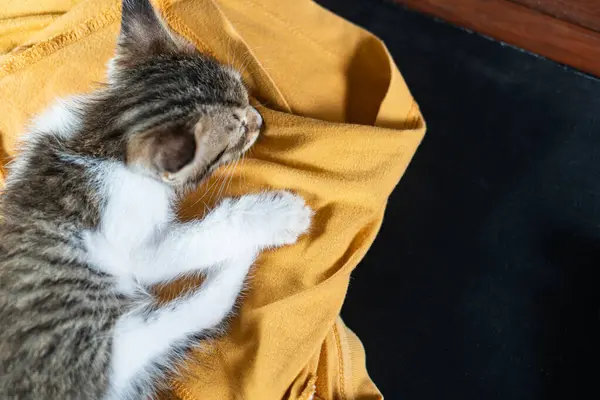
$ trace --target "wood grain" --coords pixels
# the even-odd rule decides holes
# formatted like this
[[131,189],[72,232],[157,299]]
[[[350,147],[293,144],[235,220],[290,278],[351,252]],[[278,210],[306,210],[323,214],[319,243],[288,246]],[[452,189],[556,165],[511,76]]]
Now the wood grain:
[[567,21],[580,26],[600,32],[600,0],[510,0],[510,1],[524,5],[541,12],[559,19]]
[[413,9],[430,14],[455,24],[536,53],[560,63],[568,65],[594,75],[600,76],[600,33],[580,26],[539,12],[528,7],[504,0],[393,0]]

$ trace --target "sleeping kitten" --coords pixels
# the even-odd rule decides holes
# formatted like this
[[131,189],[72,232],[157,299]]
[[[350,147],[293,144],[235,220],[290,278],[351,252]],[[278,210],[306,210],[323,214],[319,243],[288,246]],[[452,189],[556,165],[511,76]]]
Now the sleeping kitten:
[[[301,198],[281,190],[225,200],[201,221],[176,222],[174,208],[178,197],[186,190],[194,188],[219,166],[237,158],[255,142],[262,124],[261,115],[248,103],[248,95],[238,73],[195,51],[192,46],[169,30],[153,10],[148,0],[126,0],[123,4],[123,17],[117,52],[109,70],[109,85],[92,94],[61,102],[36,120],[21,154],[13,164],[1,199],[0,250],[0,399],[141,399],[151,396],[155,383],[194,340],[215,330],[230,313],[256,255],[262,249],[294,243],[309,227],[311,211]],[[144,288],[192,273],[203,273],[207,278],[199,290],[160,307]]]

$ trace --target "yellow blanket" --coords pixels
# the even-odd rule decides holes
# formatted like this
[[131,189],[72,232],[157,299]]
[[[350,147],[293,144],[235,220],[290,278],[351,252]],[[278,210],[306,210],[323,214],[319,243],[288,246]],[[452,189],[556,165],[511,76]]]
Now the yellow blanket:
[[[168,23],[200,49],[241,70],[266,121],[266,129],[251,154],[236,170],[224,168],[212,181],[198,190],[182,207],[183,218],[197,218],[219,196],[245,193],[267,188],[289,188],[303,195],[317,212],[312,231],[296,245],[264,254],[255,267],[250,287],[228,336],[195,350],[191,361],[182,376],[173,380],[163,398],[252,400],[291,399],[382,399],[366,372],[364,350],[356,337],[338,317],[351,274],[375,238],[383,218],[387,198],[405,170],[426,130],[420,112],[383,44],[378,39],[307,0],[155,0]],[[119,0],[4,0],[0,12],[0,127],[2,166],[14,154],[15,142],[29,118],[59,96],[92,90],[95,82],[103,81],[105,66],[114,49],[119,26],[120,8]],[[390,328],[373,326],[375,330]]]

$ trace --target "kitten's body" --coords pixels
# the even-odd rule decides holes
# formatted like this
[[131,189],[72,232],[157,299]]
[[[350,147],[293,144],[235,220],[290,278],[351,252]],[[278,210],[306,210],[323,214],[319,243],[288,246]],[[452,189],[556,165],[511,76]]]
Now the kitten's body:
[[[231,311],[255,257],[261,249],[293,243],[308,228],[311,213],[301,198],[282,191],[225,200],[201,221],[182,223],[175,220],[174,209],[179,192],[196,185],[219,165],[236,158],[252,144],[261,125],[260,117],[248,104],[245,92],[237,74],[198,54],[178,54],[179,44],[159,23],[146,0],[125,1],[121,51],[109,86],[91,95],[59,104],[37,120],[20,158],[14,163],[2,198],[0,236],[0,399],[109,399],[148,398],[156,382],[198,337],[216,330]],[[167,282],[187,273],[204,273],[207,279],[199,290],[160,308],[145,289],[150,285]],[[130,30],[128,38],[127,17],[134,27]],[[151,34],[161,36],[156,40],[147,40]],[[138,49],[126,43],[135,39]]]

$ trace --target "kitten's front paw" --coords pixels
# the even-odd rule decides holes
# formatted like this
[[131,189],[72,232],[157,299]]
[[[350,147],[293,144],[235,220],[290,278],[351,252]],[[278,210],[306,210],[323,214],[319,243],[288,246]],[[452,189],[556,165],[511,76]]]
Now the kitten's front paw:
[[266,245],[275,246],[281,246],[295,243],[301,235],[307,232],[310,226],[313,213],[312,209],[306,204],[304,198],[287,191],[275,191],[267,194],[271,196],[271,213],[267,219],[272,229],[271,231],[272,235],[271,241]]
[[313,212],[306,204],[303,198],[286,191],[274,191],[259,194],[243,196],[236,201],[232,199],[233,214],[240,217],[242,226],[246,226],[248,239],[253,241],[259,248],[270,247],[276,247],[295,243],[300,235],[306,232],[310,225]]

